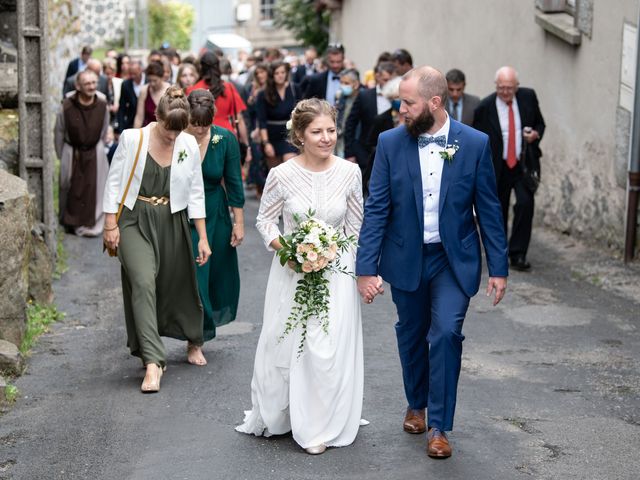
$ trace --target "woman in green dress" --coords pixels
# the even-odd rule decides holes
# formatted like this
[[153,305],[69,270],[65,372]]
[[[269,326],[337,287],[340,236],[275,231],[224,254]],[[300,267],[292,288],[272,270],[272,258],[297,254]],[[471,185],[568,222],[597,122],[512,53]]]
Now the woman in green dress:
[[196,263],[202,268],[211,253],[206,234],[204,192],[198,147],[195,139],[183,131],[189,121],[189,103],[180,87],[170,87],[159,101],[156,113],[157,121],[142,129],[130,129],[123,132],[111,165],[105,189],[103,208],[105,213],[104,240],[108,247],[117,248],[120,261],[128,345],[132,354],[141,358],[146,368],[146,374],[140,390],[144,393],[159,392],[161,375],[166,368],[166,351],[160,336],[167,336],[188,341],[195,346],[203,344],[202,309],[198,294],[189,217],[193,220],[197,233],[194,242],[197,247]]
[[[187,132],[195,137],[199,146],[202,160],[202,171],[204,182],[206,213],[206,231],[208,240],[213,252],[211,262],[197,270],[198,288],[204,311],[203,328],[203,337],[206,342],[216,336],[216,328],[235,320],[239,298],[240,282],[236,247],[241,244],[244,236],[244,219],[243,215],[244,195],[241,172],[240,155],[237,139],[230,130],[211,124],[215,114],[215,101],[209,90],[194,90],[189,94],[190,112],[190,120]],[[206,360],[198,344],[188,343],[188,361],[196,365],[206,365]],[[192,228],[193,240],[197,239],[197,230]],[[230,216],[230,209],[234,217]]]

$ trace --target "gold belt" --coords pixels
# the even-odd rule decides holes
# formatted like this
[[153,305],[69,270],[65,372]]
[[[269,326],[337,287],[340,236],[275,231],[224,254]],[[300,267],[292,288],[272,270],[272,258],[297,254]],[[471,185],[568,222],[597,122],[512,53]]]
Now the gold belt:
[[160,197],[156,196],[146,197],[139,195],[138,195],[137,199],[148,203],[154,206],[163,205],[168,205],[170,200],[169,197],[161,196]]

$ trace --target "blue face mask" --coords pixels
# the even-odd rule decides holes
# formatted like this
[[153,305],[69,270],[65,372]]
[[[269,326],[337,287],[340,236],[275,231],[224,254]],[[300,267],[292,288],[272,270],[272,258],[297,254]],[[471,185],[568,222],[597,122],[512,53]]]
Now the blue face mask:
[[392,99],[391,106],[392,110],[399,112],[399,111],[401,104],[401,100],[399,99],[394,99],[393,101]]
[[341,89],[344,96],[349,96],[353,93],[353,89],[351,85],[341,85]]

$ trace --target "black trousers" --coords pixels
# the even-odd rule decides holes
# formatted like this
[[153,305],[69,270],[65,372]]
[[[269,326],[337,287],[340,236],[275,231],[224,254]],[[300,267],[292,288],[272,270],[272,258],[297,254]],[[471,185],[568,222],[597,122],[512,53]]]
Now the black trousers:
[[[509,239],[509,255],[511,258],[519,256],[526,256],[531,238],[533,216],[534,214],[534,194],[524,185],[522,171],[519,162],[514,169],[509,169],[505,164],[501,170],[497,183],[498,196],[501,203],[503,215],[505,233]],[[508,236],[508,227],[509,207],[512,190],[515,192],[516,202],[514,208],[514,217],[510,239]]]

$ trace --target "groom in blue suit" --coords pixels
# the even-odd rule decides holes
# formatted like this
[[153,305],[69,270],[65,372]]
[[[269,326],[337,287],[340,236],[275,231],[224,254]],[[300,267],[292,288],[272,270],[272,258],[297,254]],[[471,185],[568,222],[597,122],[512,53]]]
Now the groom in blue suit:
[[[497,196],[490,146],[487,135],[451,119],[446,112],[447,82],[442,72],[426,66],[414,69],[405,74],[400,85],[401,113],[405,119],[405,125],[382,133],[379,137],[359,241],[356,266],[359,290],[365,302],[370,303],[382,289],[381,277],[391,285],[392,297],[398,311],[398,321],[395,326],[408,406],[403,428],[410,433],[422,433],[428,428],[427,452],[430,457],[445,458],[451,456],[451,448],[445,432],[452,430],[462,352],[462,327],[470,300],[479,290],[482,266],[480,238],[485,248],[489,279],[486,292],[489,297],[495,290],[494,306],[505,296],[508,271],[508,256],[500,203]],[[425,425],[425,407],[429,417]],[[474,218],[474,208],[480,235]]]

